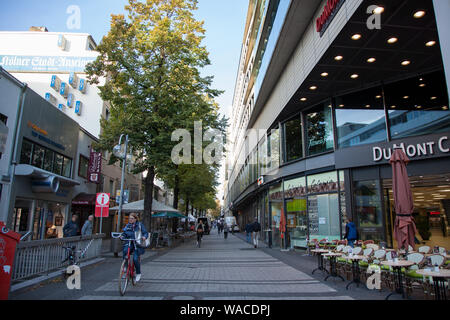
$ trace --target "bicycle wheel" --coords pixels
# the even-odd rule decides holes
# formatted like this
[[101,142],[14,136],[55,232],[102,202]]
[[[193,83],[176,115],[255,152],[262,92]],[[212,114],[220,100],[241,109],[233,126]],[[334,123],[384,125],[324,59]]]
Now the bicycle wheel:
[[122,296],[125,294],[127,288],[128,282],[128,262],[127,260],[123,260],[120,270],[119,279],[118,286],[119,284],[119,291]]

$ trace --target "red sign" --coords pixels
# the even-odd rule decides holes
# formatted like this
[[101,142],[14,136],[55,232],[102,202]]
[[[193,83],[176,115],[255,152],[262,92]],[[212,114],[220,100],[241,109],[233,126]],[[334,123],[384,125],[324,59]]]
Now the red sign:
[[99,184],[100,182],[101,167],[102,161],[102,156],[101,152],[96,152],[92,150],[91,150],[89,163],[88,170],[88,176],[89,182]]
[[321,36],[325,31],[333,19],[337,12],[345,1],[346,0],[328,0],[326,4],[322,13],[316,21],[316,28],[317,32],[319,32]]
[[430,215],[440,215],[440,212],[430,212]]
[[110,194],[108,193],[98,193],[96,197],[95,217],[107,217],[109,216],[109,212]]

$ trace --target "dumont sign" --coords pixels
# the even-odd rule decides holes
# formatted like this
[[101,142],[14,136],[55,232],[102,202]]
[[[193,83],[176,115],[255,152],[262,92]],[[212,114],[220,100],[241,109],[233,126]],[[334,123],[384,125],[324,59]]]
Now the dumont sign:
[[80,57],[58,56],[30,56],[8,55],[0,55],[0,65],[6,70],[10,72],[18,71],[39,72],[53,72],[57,71],[66,72],[84,72],[86,65],[96,59],[95,57]]
[[392,155],[394,148],[401,148],[410,159],[413,158],[431,156],[438,152],[445,153],[450,153],[450,145],[449,136],[442,136],[435,141],[431,141],[418,143],[394,143],[392,147],[386,148],[382,148],[375,145],[372,149],[373,161],[378,162],[384,160],[388,161]]

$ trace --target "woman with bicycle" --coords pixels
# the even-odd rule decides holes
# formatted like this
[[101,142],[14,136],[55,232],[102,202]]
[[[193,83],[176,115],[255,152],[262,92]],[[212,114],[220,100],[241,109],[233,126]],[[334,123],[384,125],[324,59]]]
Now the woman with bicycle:
[[[137,214],[131,213],[129,216],[129,220],[128,224],[124,227],[123,232],[121,236],[122,239],[135,239],[135,232],[140,230],[142,235],[142,240],[143,242],[147,239],[149,235],[146,229],[143,224],[138,221]],[[145,252],[145,249],[140,247],[136,246],[136,242],[125,241],[123,248],[123,259],[126,259],[128,251],[128,247],[131,242],[130,254],[133,254],[133,259],[136,271],[136,283],[141,279],[140,261],[139,257]]]

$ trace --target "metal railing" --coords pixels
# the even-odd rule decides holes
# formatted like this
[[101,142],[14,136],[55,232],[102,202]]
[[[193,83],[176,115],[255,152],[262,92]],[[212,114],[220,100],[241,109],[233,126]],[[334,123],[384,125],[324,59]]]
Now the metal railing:
[[89,236],[81,236],[53,239],[24,242],[19,242],[16,248],[14,264],[11,280],[14,281],[26,279],[39,275],[43,275],[68,265],[68,262],[62,262],[67,256],[67,252],[63,247],[68,247],[75,246],[77,251],[85,251],[83,256],[77,256],[78,261],[81,262],[97,257],[101,254],[102,240],[106,234],[97,234]]

